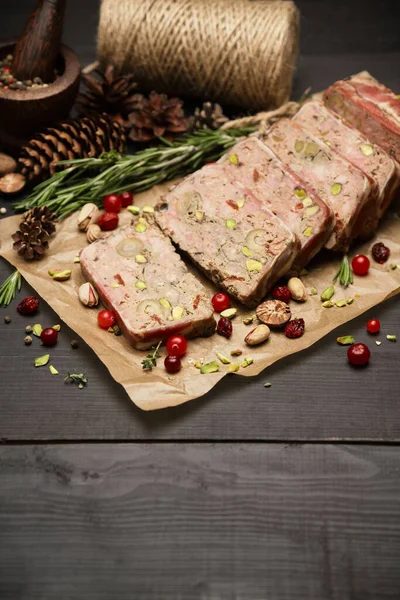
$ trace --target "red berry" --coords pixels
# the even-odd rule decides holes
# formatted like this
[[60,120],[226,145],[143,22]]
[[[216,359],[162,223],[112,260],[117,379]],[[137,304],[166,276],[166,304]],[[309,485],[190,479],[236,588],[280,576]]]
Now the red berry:
[[368,321],[366,326],[369,333],[373,333],[374,334],[379,332],[380,330],[380,321],[376,319],[372,319]]
[[380,242],[373,244],[372,251],[372,256],[377,263],[381,264],[385,263],[388,259],[390,254],[390,249],[381,242]]
[[168,373],[176,373],[180,370],[181,366],[181,361],[180,357],[176,356],[172,356],[170,355],[165,358],[164,363],[165,368]]
[[122,207],[122,201],[121,197],[116,194],[110,194],[106,196],[105,196],[103,201],[103,205],[106,212],[113,213],[119,213]]
[[57,341],[58,337],[58,331],[51,327],[49,328],[43,329],[41,333],[40,338],[44,346],[50,346],[54,345]]
[[166,343],[166,347],[168,354],[174,356],[179,357],[183,356],[186,352],[187,348],[187,342],[186,338],[181,335],[176,335],[169,337]]
[[360,366],[365,364],[369,361],[370,357],[370,350],[365,344],[361,343],[351,345],[348,349],[347,354],[349,362],[353,365]]
[[232,323],[229,318],[221,317],[218,322],[217,329],[217,333],[222,336],[227,338],[228,339],[231,337],[233,328],[232,327]]
[[101,215],[97,222],[102,231],[109,231],[113,230],[117,227],[119,222],[119,218],[117,214],[110,212],[106,212],[105,214]]
[[20,302],[17,306],[17,310],[20,314],[25,315],[34,314],[37,310],[39,306],[40,302],[38,298],[32,296],[28,296]]
[[221,292],[217,292],[211,299],[212,305],[215,311],[219,313],[229,308],[231,304],[229,296],[226,294]]
[[126,207],[132,205],[134,201],[134,197],[132,193],[128,191],[124,191],[119,195],[119,199],[120,197],[122,203],[122,207]]
[[284,331],[285,335],[290,339],[295,339],[300,337],[304,334],[305,328],[305,322],[303,318],[298,318],[288,322],[285,326]]
[[101,328],[106,329],[110,329],[108,328],[113,327],[116,325],[116,321],[115,314],[111,311],[107,310],[103,310],[98,313],[98,323]]
[[274,299],[282,301],[286,303],[289,303],[291,296],[290,292],[287,286],[276,286],[272,291],[272,296]]
[[367,274],[369,270],[370,266],[370,262],[367,256],[363,255],[358,255],[352,259],[352,267],[353,271],[356,275],[363,276]]

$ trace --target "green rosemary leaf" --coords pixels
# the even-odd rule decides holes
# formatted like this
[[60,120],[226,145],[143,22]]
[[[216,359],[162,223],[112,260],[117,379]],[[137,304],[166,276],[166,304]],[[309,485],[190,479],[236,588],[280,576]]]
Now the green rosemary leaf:
[[100,205],[104,196],[110,193],[118,193],[124,190],[136,192],[144,191],[156,185],[191,173],[206,163],[215,161],[241,138],[255,131],[255,127],[245,127],[238,129],[214,130],[199,130],[171,143],[161,138],[159,146],[147,148],[132,155],[121,155],[114,151],[103,153],[100,157],[79,159],[59,162],[69,166],[65,169],[57,172],[46,181],[36,186],[28,197],[14,204],[16,211],[24,211],[34,207],[45,205],[56,213],[59,218],[63,218],[80,209],[85,203],[90,202]]
[[333,279],[333,282],[336,282],[337,279],[339,279],[340,284],[345,287],[353,283],[353,272],[347,256],[348,255],[344,255],[340,266],[338,270]]
[[3,283],[0,287],[0,306],[5,307],[9,305],[12,300],[16,297],[16,293],[20,290],[22,282],[21,275],[19,271],[15,270]]

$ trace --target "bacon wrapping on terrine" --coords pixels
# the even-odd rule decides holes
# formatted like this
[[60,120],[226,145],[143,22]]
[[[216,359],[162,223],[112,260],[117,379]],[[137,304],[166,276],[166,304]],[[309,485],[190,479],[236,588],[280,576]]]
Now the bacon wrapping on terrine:
[[379,82],[366,72],[362,72],[345,80],[336,82],[324,92],[324,103],[343,118],[366,135],[372,142],[379,145],[400,164],[400,99],[394,92]]
[[263,142],[267,144],[278,157],[295,172],[304,181],[308,183],[323,200],[329,204],[335,213],[336,221],[334,230],[326,245],[328,249],[338,251],[347,251],[356,234],[354,227],[361,210],[368,200],[371,194],[375,193],[368,177],[359,169],[351,164],[341,156],[334,152],[319,138],[313,135],[294,121],[287,119],[282,119],[273,125],[263,137]]
[[207,166],[187,177],[170,192],[156,208],[156,220],[165,233],[217,284],[242,303],[251,307],[256,306],[280,276],[288,271],[299,249],[299,242],[293,232],[266,208],[247,190],[232,183],[227,176],[222,165],[215,164]]
[[146,349],[175,334],[181,334],[188,338],[213,335],[216,326],[210,299],[205,288],[187,268],[168,238],[164,236],[152,219],[147,220],[140,218],[130,226],[123,228],[83,249],[80,255],[80,263],[84,276],[95,286],[104,305],[116,314],[117,322],[127,340],[137,349]]
[[400,173],[395,161],[383,150],[378,145],[371,143],[366,136],[356,129],[343,121],[340,116],[328,109],[322,102],[312,101],[305,103],[301,109],[293,118],[296,122],[313,134],[323,139],[328,146],[340,154],[355,166],[359,168],[370,178],[373,185],[378,187],[378,196],[376,201],[373,195],[361,211],[355,227],[355,234],[365,238],[375,233],[379,220],[387,210],[400,183]]
[[301,247],[292,267],[293,272],[301,270],[318,251],[324,246],[331,234],[335,223],[335,219],[332,209],[304,182],[288,167],[277,158],[271,150],[257,139],[253,137],[239,142],[220,160],[232,181],[236,184],[241,185],[248,189],[268,208],[277,216],[296,234],[300,241]]

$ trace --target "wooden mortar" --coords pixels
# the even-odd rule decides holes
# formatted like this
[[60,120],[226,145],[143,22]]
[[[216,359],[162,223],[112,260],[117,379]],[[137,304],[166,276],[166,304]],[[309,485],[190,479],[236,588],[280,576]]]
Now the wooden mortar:
[[[13,90],[0,88],[0,147],[14,154],[19,152],[20,147],[26,143],[33,135],[45,127],[67,117],[77,95],[80,77],[80,63],[75,53],[67,46],[61,45],[59,54],[57,58],[56,67],[60,75],[57,80],[45,87],[29,88],[22,90]],[[0,59],[4,58],[9,54],[13,54],[16,41],[0,44]]]

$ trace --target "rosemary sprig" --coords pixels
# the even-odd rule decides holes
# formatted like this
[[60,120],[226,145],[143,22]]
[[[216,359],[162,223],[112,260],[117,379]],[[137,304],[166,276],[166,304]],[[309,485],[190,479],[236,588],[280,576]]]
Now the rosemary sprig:
[[206,163],[215,161],[242,137],[254,132],[256,127],[244,127],[239,129],[217,130],[201,130],[185,136],[179,140],[171,142],[161,139],[162,145],[145,149],[132,155],[121,155],[114,151],[105,153],[97,158],[88,158],[65,161],[58,163],[68,165],[66,169],[55,173],[52,177],[36,186],[28,197],[14,204],[14,208],[19,211],[45,205],[56,213],[58,217],[62,218],[79,209],[88,201],[100,205],[104,196],[110,193],[119,193],[125,190],[136,192],[144,191],[155,185],[192,173]]
[[341,264],[336,274],[333,279],[335,283],[338,278],[340,283],[343,287],[348,287],[348,285],[353,283],[353,272],[350,264],[347,255],[345,254],[342,259]]
[[67,376],[64,379],[65,383],[66,382],[70,380],[74,383],[78,385],[79,389],[82,389],[84,386],[88,381],[85,373],[71,373],[67,372]]
[[16,269],[3,283],[0,287],[0,306],[5,307],[9,305],[12,300],[16,297],[16,294],[21,288],[22,281],[20,272]]
[[157,358],[160,358],[161,356],[158,351],[162,342],[160,341],[156,347],[153,353],[149,353],[146,358],[141,362],[143,370],[150,371],[157,365]]

